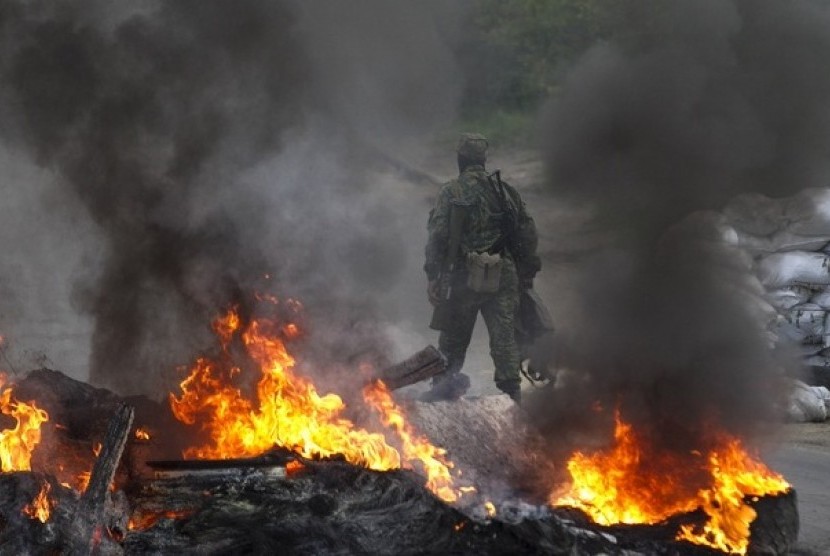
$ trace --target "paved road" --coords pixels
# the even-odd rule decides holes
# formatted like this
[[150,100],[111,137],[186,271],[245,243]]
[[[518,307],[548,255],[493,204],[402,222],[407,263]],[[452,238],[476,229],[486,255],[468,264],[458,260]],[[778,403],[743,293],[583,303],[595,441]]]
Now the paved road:
[[820,424],[787,425],[787,440],[781,448],[767,458],[772,467],[783,474],[795,488],[797,493],[800,518],[800,532],[797,554],[803,555],[830,556],[830,423]]

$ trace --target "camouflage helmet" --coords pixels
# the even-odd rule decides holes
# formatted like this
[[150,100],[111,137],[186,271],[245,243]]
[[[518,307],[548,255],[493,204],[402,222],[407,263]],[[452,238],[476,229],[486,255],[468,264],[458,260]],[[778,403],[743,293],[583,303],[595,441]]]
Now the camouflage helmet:
[[488,144],[486,137],[477,133],[462,133],[457,144],[457,153],[465,158],[476,161],[485,161]]

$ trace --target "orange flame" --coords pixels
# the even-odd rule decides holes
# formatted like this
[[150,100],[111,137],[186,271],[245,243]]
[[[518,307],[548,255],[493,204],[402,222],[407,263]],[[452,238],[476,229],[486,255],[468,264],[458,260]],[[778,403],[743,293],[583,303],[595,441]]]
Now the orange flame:
[[[227,347],[235,335],[239,335],[248,354],[261,370],[255,396],[245,396],[239,383],[240,369],[226,361],[217,361],[201,358],[196,361],[189,375],[180,385],[181,396],[170,394],[169,401],[175,417],[189,426],[199,423],[211,439],[205,446],[187,448],[184,457],[222,459],[258,455],[276,446],[288,449],[308,458],[322,458],[341,455],[349,462],[376,470],[400,469],[402,462],[401,454],[389,444],[383,434],[360,428],[344,416],[345,402],[335,393],[320,395],[311,381],[295,373],[295,360],[286,349],[285,342],[298,336],[299,330],[295,323],[282,324],[267,318],[256,319],[244,326],[235,310],[231,309],[228,314],[218,319],[213,327],[223,347]],[[367,388],[365,395],[369,403],[381,412],[381,420],[400,437],[403,447],[403,460],[419,459],[427,472],[428,484],[438,496],[450,501],[458,497],[450,488],[449,463],[444,458],[444,452],[414,434],[384,387],[377,385]],[[301,309],[300,303],[289,299],[285,304],[294,313]]]
[[[38,408],[34,402],[26,403],[15,400],[12,396],[13,390],[10,386],[4,388],[0,394],[0,412],[13,418],[17,424],[12,428],[0,431],[0,469],[4,472],[31,470],[31,459],[33,450],[39,443],[41,439],[41,425],[48,420],[48,414],[43,410]],[[0,373],[0,387],[7,383],[6,376]]]
[[402,410],[394,401],[385,384],[381,381],[377,381],[364,388],[364,398],[366,402],[380,413],[382,422],[393,429],[401,439],[403,451],[403,458],[407,461],[419,461],[423,467],[427,478],[427,487],[440,498],[447,502],[455,502],[463,493],[453,488],[453,479],[450,473],[453,464],[446,459],[446,450],[433,445],[425,438],[416,434],[406,420]]
[[144,512],[138,513],[131,517],[128,522],[128,530],[133,531],[142,531],[150,528],[161,519],[170,519],[175,520],[187,518],[194,513],[192,510],[166,510],[157,512]]
[[223,348],[226,350],[234,335],[241,325],[241,319],[236,311],[236,307],[223,317],[215,319],[212,324],[212,328],[220,340]]
[[149,441],[151,438],[150,432],[142,427],[140,427],[135,430],[135,439],[142,441]]
[[566,464],[571,477],[571,483],[551,496],[552,505],[576,507],[588,514],[594,522],[604,525],[621,523],[632,524],[651,524],[660,522],[675,514],[690,512],[702,506],[710,519],[702,532],[685,526],[677,538],[745,555],[749,542],[749,526],[756,516],[755,511],[744,503],[744,496],[782,493],[790,487],[786,481],[744,450],[739,440],[722,433],[717,434],[717,448],[709,450],[707,458],[702,458],[702,452],[694,451],[687,455],[657,450],[629,424],[624,422],[618,413],[616,417],[615,442],[609,449],[588,455],[577,451]]
[[750,495],[759,496],[786,492],[790,487],[782,476],[769,470],[764,464],[748,455],[738,439],[730,439],[722,450],[710,452],[709,465],[713,479],[712,488],[701,490],[698,494],[702,506],[709,519],[699,532],[690,526],[682,526],[677,538],[695,543],[709,546],[728,553],[746,554],[749,546],[750,526],[758,513],[753,508],[745,503],[744,498]]
[[82,493],[86,492],[90,482],[91,478],[91,471],[85,471],[78,474],[76,478],[76,485],[75,490]]
[[291,460],[286,465],[286,475],[291,476],[295,475],[305,469],[305,465],[299,461],[295,460]]
[[44,480],[40,491],[32,503],[23,508],[23,513],[33,519],[37,519],[42,523],[46,523],[51,515],[52,503],[48,496],[52,486]]

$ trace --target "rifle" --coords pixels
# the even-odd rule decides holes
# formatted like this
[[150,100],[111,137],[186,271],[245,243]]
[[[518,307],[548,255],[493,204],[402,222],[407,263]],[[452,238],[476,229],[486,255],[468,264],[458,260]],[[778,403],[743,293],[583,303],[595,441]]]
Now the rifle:
[[491,247],[491,252],[497,252],[505,249],[512,254],[521,280],[523,276],[529,274],[531,281],[533,277],[540,268],[540,261],[536,255],[526,253],[526,246],[523,242],[523,238],[519,232],[519,216],[518,209],[515,203],[510,201],[500,177],[500,169],[487,176],[488,181],[505,216],[502,221],[502,234],[498,241]]
[[442,265],[439,276],[439,296],[440,302],[435,306],[429,327],[434,330],[442,330],[446,327],[450,313],[450,299],[452,292],[452,276],[459,258],[459,251],[462,231],[467,217],[467,205],[458,201],[452,201],[450,206],[449,229],[449,244],[446,256]]
[[504,213],[505,217],[502,222],[502,236],[493,247],[491,252],[501,251],[502,246],[512,253],[514,257],[518,257],[520,253],[519,246],[517,243],[516,233],[518,225],[518,214],[515,206],[508,201],[506,192],[500,176],[500,170],[496,170],[486,177],[501,208]]

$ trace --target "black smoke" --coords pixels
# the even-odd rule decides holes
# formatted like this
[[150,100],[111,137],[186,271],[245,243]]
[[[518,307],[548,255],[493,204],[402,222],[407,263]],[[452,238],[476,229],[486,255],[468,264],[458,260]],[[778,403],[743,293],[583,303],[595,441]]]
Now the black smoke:
[[[404,206],[390,207],[382,187],[367,180],[364,170],[374,152],[415,142],[453,112],[456,95],[450,49],[436,38],[456,10],[431,2],[419,9],[402,3],[369,2],[349,9],[319,2],[244,0],[237,2],[186,0],[130,2],[73,1],[56,2],[0,1],[0,108],[5,146],[55,173],[94,222],[102,250],[75,289],[75,305],[94,318],[90,380],[125,392],[159,393],[157,377],[175,378],[171,369],[186,362],[208,341],[209,319],[229,304],[243,303],[254,289],[273,287],[282,295],[300,297],[318,324],[314,350],[335,359],[353,351],[386,349],[382,331],[371,324],[375,313],[371,290],[386,290],[397,280],[406,261]],[[389,48],[377,49],[377,39],[397,38]]]
[[[95,382],[136,390],[159,360],[156,354],[178,349],[174,342],[187,342],[193,335],[176,331],[201,330],[213,311],[236,300],[246,273],[253,278],[267,269],[256,244],[239,245],[236,221],[220,208],[200,215],[196,199],[217,194],[220,184],[205,178],[218,170],[212,166],[219,159],[230,173],[256,161],[280,145],[284,130],[299,123],[299,101],[308,80],[294,30],[294,14],[279,3],[249,2],[235,4],[176,1],[148,7],[149,13],[129,14],[113,28],[106,28],[90,15],[104,6],[88,3],[3,3],[3,38],[8,47],[2,69],[8,113],[16,138],[30,148],[37,160],[63,176],[106,238],[103,267],[93,287],[81,294],[83,306],[96,317],[90,376]],[[262,215],[251,211],[250,221],[262,222]]]
[[600,248],[579,260],[575,309],[560,325],[560,363],[578,376],[549,420],[558,433],[591,420],[598,403],[608,410],[618,407],[665,447],[701,446],[713,424],[742,435],[757,431],[771,419],[781,391],[780,378],[790,364],[773,351],[759,311],[761,290],[752,277],[752,262],[736,248],[734,233],[717,210],[738,193],[791,194],[804,188],[826,185],[830,161],[830,11],[827,2],[758,0],[680,0],[669,2],[629,2],[643,17],[629,19],[613,39],[590,50],[568,76],[560,95],[549,106],[547,148],[550,191],[572,206],[593,211],[593,224],[604,232]]

